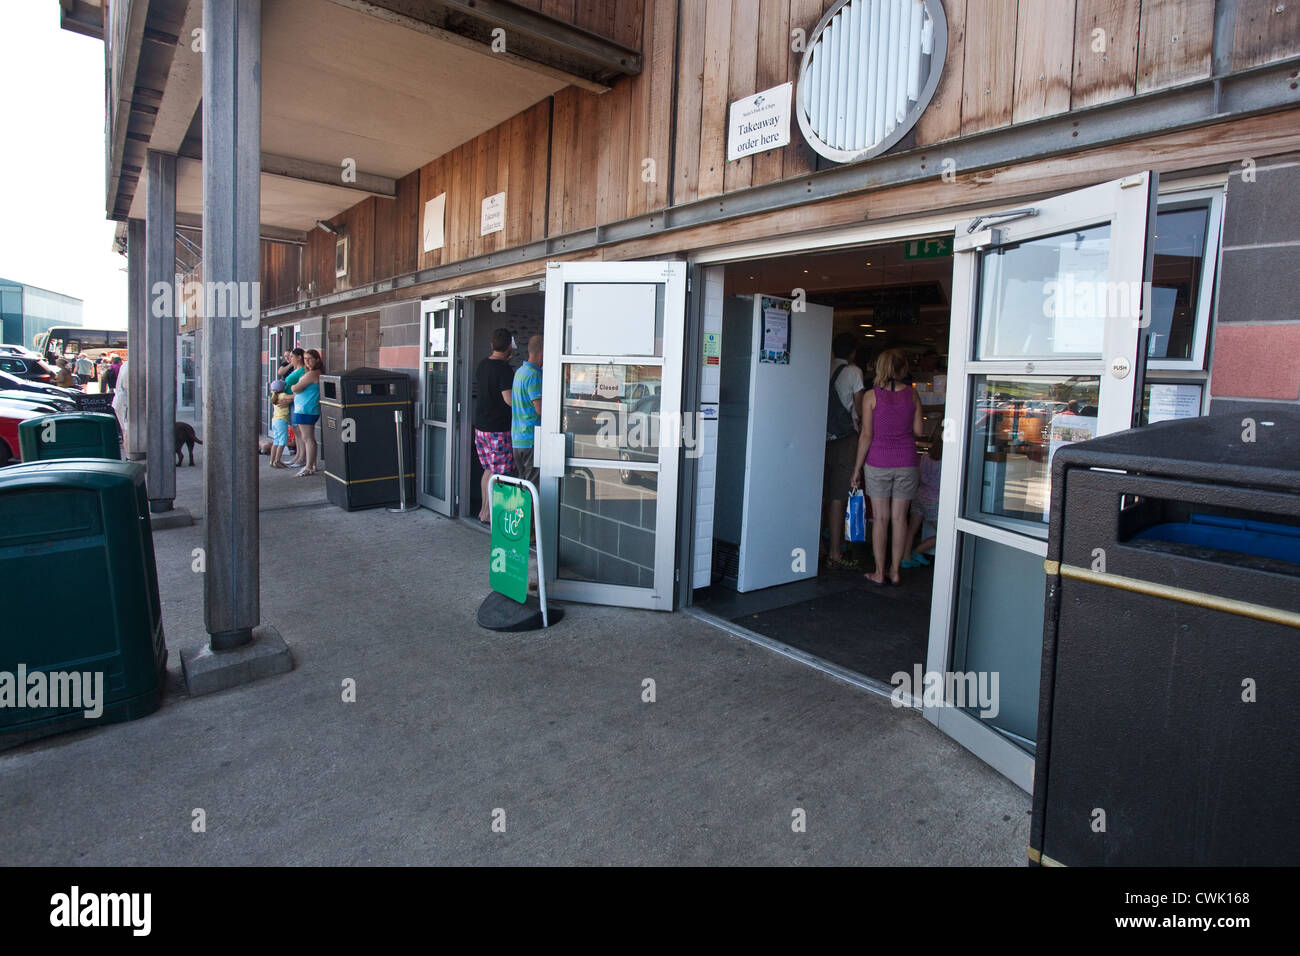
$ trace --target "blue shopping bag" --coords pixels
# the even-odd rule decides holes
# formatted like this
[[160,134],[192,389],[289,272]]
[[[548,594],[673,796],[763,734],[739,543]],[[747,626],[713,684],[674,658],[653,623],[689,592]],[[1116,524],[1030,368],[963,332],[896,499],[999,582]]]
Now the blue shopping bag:
[[851,492],[847,501],[845,519],[845,540],[852,542],[866,542],[866,534],[865,498],[861,489]]

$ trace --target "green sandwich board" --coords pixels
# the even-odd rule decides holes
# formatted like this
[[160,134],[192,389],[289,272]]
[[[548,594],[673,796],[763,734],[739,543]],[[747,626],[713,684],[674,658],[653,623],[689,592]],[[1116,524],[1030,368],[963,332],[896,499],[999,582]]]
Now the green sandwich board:
[[527,599],[530,562],[530,529],[532,525],[532,501],[526,486],[498,480],[491,483],[491,550],[490,585],[492,589],[521,604]]

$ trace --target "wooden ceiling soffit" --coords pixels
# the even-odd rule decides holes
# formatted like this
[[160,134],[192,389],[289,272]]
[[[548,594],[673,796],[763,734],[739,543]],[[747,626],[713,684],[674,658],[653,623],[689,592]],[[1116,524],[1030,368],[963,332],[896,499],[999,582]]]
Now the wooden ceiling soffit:
[[[610,39],[506,0],[331,0],[338,5],[489,55],[503,58],[529,69],[596,92],[606,92],[619,77],[640,74],[643,55]],[[493,39],[504,36],[505,50],[492,53]],[[504,34],[493,34],[499,28]]]

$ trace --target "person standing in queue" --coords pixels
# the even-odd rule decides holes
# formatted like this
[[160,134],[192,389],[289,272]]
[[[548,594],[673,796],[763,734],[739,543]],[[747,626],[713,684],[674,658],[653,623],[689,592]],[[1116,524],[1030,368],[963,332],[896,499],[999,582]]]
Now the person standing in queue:
[[[293,395],[293,386],[299,381],[306,372],[305,361],[305,351],[299,347],[291,350],[287,357],[291,371],[287,374],[282,374],[277,377],[283,379],[286,394]],[[291,413],[290,423],[293,433],[296,437],[295,446],[296,456],[289,464],[301,467],[305,465],[305,446],[303,440],[301,427],[295,424]]]
[[[852,482],[853,490],[862,486],[864,461],[866,466],[866,493],[871,502],[872,522],[872,540],[875,570],[865,576],[875,584],[901,584],[900,565],[910,544],[908,513],[919,486],[919,467],[915,439],[924,438],[922,408],[919,396],[906,382],[908,367],[906,352],[896,348],[881,353],[876,362],[875,386],[863,398],[861,428]],[[893,539],[888,560],[885,549],[892,528]]]
[[845,518],[845,499],[849,491],[854,471],[854,457],[857,452],[864,390],[863,375],[856,363],[849,361],[854,352],[857,337],[847,332],[836,336],[832,343],[832,359],[829,383],[827,434],[823,487],[823,506],[829,538],[826,562],[830,568],[856,568],[857,561],[842,554]]
[[320,377],[323,371],[323,361],[317,349],[309,349],[304,353],[305,370],[290,389],[294,396],[291,423],[298,427],[303,448],[304,464],[294,477],[313,475],[317,473],[317,446],[315,429],[319,414]]
[[543,344],[543,335],[539,333],[529,338],[527,345],[527,359],[514,374],[512,390],[512,413],[511,436],[516,477],[530,481],[536,486],[539,475],[534,456],[534,428],[541,423]]
[[477,400],[474,413],[474,443],[477,456],[482,468],[480,522],[490,523],[491,504],[489,494],[489,482],[492,474],[513,475],[515,469],[512,440],[513,370],[510,365],[513,337],[509,329],[498,328],[491,334],[491,355],[480,361],[476,370]]

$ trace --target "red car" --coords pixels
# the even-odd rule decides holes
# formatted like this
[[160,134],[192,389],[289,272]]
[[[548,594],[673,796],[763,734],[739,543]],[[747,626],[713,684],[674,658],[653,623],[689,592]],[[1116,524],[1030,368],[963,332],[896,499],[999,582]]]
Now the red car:
[[40,417],[45,413],[20,404],[0,401],[0,467],[8,464],[10,460],[18,458],[19,448],[18,426],[20,422],[33,418]]

